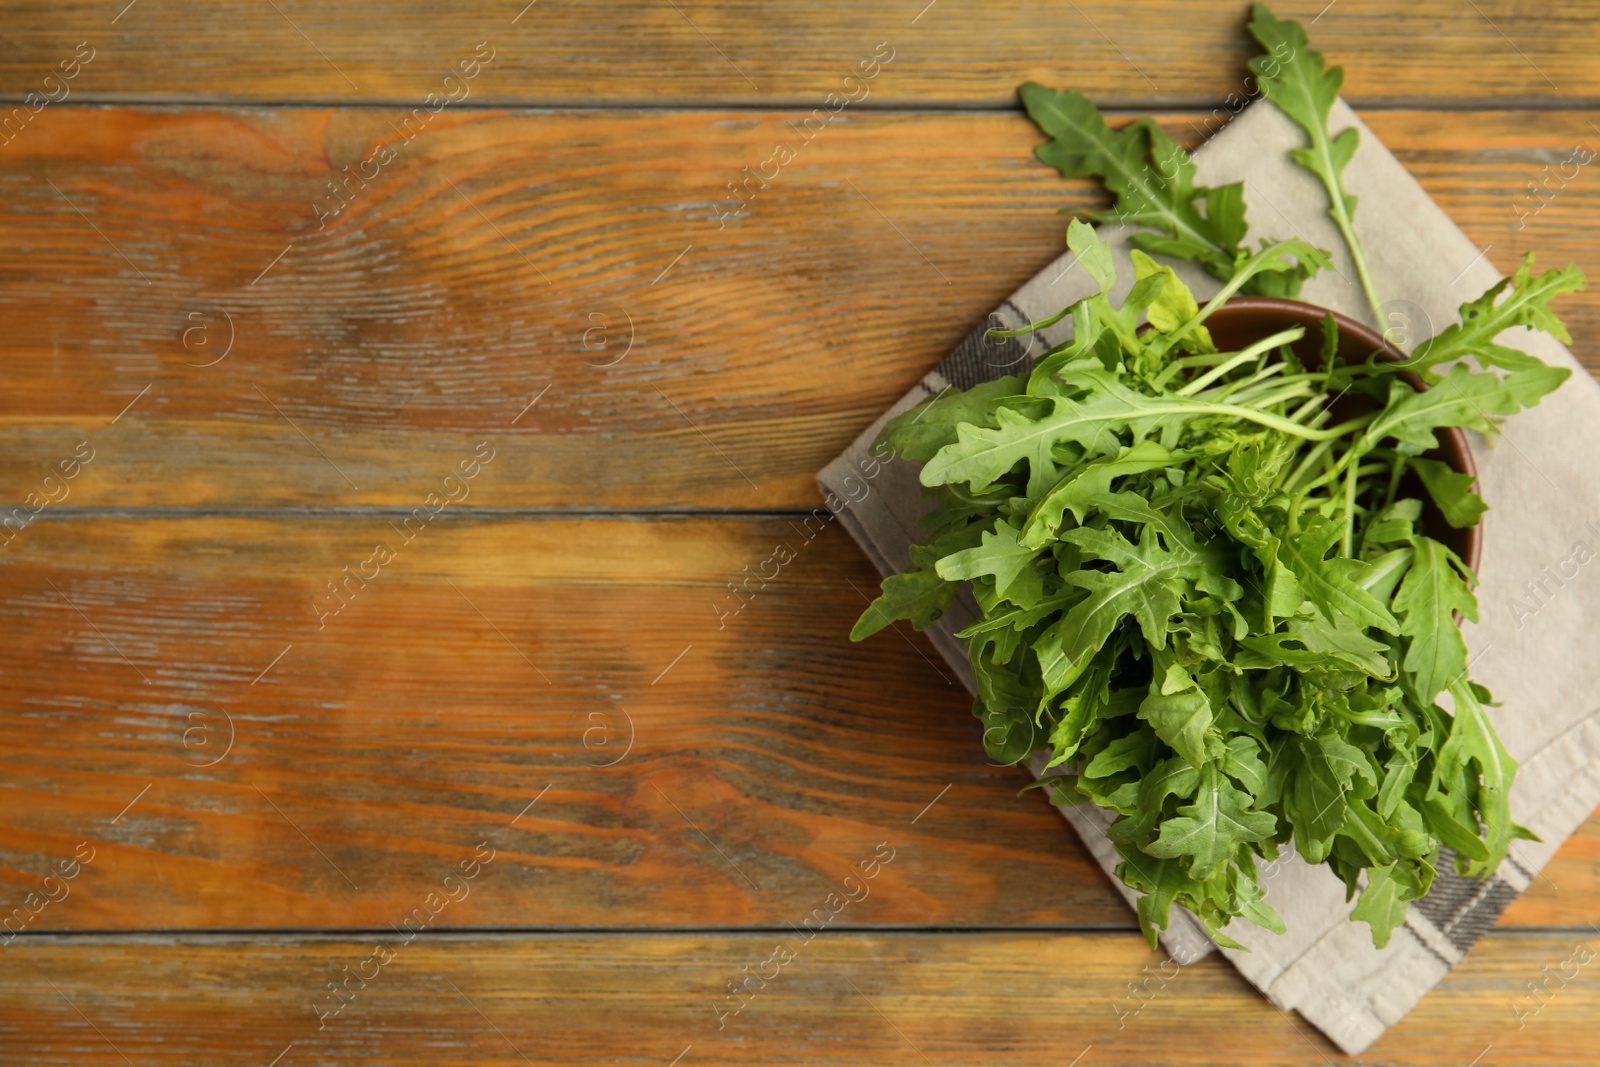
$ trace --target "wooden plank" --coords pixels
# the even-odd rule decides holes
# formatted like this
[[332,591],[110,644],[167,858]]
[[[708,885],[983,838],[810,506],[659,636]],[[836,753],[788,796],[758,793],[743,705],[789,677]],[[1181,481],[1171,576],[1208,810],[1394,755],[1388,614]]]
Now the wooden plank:
[[[832,933],[809,940],[786,930],[741,936],[593,934],[533,937],[420,937],[406,944],[389,932],[322,938],[27,938],[11,944],[0,980],[0,1058],[39,1065],[142,1064],[282,1063],[472,1064],[704,1064],[1032,1064],[1068,1062],[1233,1067],[1240,1064],[1321,1065],[1346,1059],[1302,1020],[1271,1005],[1215,955],[1179,969],[1127,932],[923,934]],[[1391,1065],[1537,1064],[1546,1067],[1591,1064],[1600,988],[1584,965],[1600,946],[1592,931],[1542,931],[1489,936],[1358,1062]],[[743,1010],[720,1021],[718,1012],[738,1004],[726,987],[753,974]],[[326,988],[348,980],[340,1000]]]
[[[12,144],[0,219],[9,254],[0,268],[0,319],[13,359],[0,410],[0,500],[14,508],[84,441],[97,457],[67,489],[66,506],[418,505],[462,454],[484,438],[504,446],[504,464],[476,485],[468,506],[649,509],[810,507],[818,500],[812,475],[1002,299],[1062,250],[1060,209],[1102,206],[1101,195],[1031,160],[1037,133],[1018,115],[865,113],[840,118],[816,136],[765,191],[751,184],[742,216],[728,186],[794,133],[795,112],[442,113],[408,144],[395,130],[402,113],[384,110],[58,109]],[[1373,128],[1498,266],[1509,269],[1526,247],[1594,271],[1600,188],[1586,167],[1536,215],[1528,182],[1561,172],[1575,145],[1594,142],[1595,111],[1435,113],[1369,112]],[[316,211],[334,211],[329,175],[374,158],[389,140],[399,154],[320,231]],[[1599,367],[1600,288],[1561,302],[1590,368]],[[1167,128],[1193,142],[1206,131],[1203,114],[1168,117]]]
[[[860,86],[844,80],[877,51],[894,59],[869,83],[865,104],[1010,106],[1018,83],[1031,79],[1070,84],[1109,101],[1134,106],[1213,103],[1247,88],[1245,61],[1257,51],[1244,29],[1249,7],[1235,2],[1064,0],[1022,6],[1003,2],[859,4],[828,0],[778,10],[761,2],[656,4],[641,0],[579,5],[477,0],[444,8],[422,2],[386,3],[379,18],[369,8],[294,1],[219,0],[198,16],[193,6],[122,0],[115,4],[35,1],[9,4],[1,88],[9,98],[63,91],[45,79],[85,41],[95,57],[66,86],[73,100],[194,100],[256,102],[355,100],[421,103],[426,93],[462,93],[444,79],[483,42],[495,60],[467,85],[474,100],[532,103],[773,101],[814,106],[831,93],[860,95]],[[1312,24],[1313,45],[1346,68],[1346,93],[1358,101],[1593,99],[1600,95],[1600,72],[1591,60],[1596,28],[1594,9],[1578,0],[1533,5],[1487,0],[1472,5],[1426,0],[1398,6],[1375,0],[1279,0],[1276,12]]]
[[[448,510],[404,540],[392,517],[338,517],[41,520],[18,537],[0,574],[4,748],[0,769],[0,914],[8,914],[85,840],[95,853],[65,900],[42,909],[28,930],[385,926],[406,914],[420,885],[437,881],[480,840],[501,851],[492,889],[451,909],[447,926],[778,925],[802,915],[881,840],[900,851],[884,887],[850,913],[849,923],[957,926],[1058,923],[1130,924],[1129,913],[1067,827],[1018,770],[988,766],[968,699],[921,637],[846,640],[875,575],[841,529],[778,519],[500,519],[453,517]],[[1600,920],[1600,821],[1591,821],[1511,919],[1546,925]],[[727,583],[778,569],[738,612]],[[319,619],[345,569],[379,577],[346,585],[346,607]],[[394,553],[379,567],[376,544]]]
[[[1017,799],[1025,772],[986,765],[969,700],[920,638],[851,646],[846,634],[874,581],[869,566],[837,527],[804,541],[790,520],[452,520],[446,512],[406,543],[392,518],[205,519],[39,522],[15,542],[2,581],[7,749],[0,757],[0,896],[16,904],[85,839],[99,852],[70,897],[37,918],[40,929],[381,926],[405,915],[417,884],[441,877],[480,840],[502,850],[494,890],[455,908],[451,925],[500,926],[775,924],[805,911],[878,842],[891,838],[903,853],[890,880],[904,887],[865,903],[855,922],[958,925],[1128,920],[1106,880],[1037,792]],[[753,572],[784,542],[796,557],[736,615],[727,585]],[[347,567],[380,577],[347,585],[348,606],[321,621],[312,603]],[[382,541],[395,558],[362,568]]]

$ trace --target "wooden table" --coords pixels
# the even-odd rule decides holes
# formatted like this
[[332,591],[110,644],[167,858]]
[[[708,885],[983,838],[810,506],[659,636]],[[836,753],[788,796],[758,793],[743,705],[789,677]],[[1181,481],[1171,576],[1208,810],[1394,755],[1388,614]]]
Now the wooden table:
[[[1061,250],[1063,208],[1094,209],[1103,196],[1038,164],[1013,92],[1024,79],[1082,88],[1108,108],[1151,113],[1191,144],[1226,115],[1248,57],[1241,2],[606,2],[63,1],[8,4],[4,22],[0,314],[8,356],[0,435],[0,500],[14,510],[0,565],[4,739],[0,768],[0,912],[27,918],[0,951],[0,1064],[152,1064],[1319,1064],[1342,1057],[1213,958],[1168,977],[1098,868],[1020,771],[986,764],[967,698],[914,633],[853,646],[845,637],[876,575],[839,528],[803,538],[817,470],[1000,300]],[[1501,270],[1527,248],[1597,273],[1597,169],[1545,184],[1576,148],[1600,148],[1600,19],[1580,1],[1280,2],[1346,70],[1346,98]],[[1600,822],[1592,819],[1461,966],[1363,1058],[1367,1064],[1593,1064],[1600,986],[1572,953],[1597,946]],[[784,542],[796,558],[735,616],[727,586]],[[1599,369],[1600,295],[1565,302],[1580,358]],[[823,128],[803,124],[832,94],[858,96]],[[815,132],[773,176],[773,146]],[[827,929],[803,944],[794,928],[821,914]]]

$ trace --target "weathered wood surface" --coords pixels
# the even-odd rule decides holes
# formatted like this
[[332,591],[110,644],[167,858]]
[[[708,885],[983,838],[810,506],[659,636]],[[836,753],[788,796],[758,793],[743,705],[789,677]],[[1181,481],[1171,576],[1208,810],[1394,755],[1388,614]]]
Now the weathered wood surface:
[[[419,2],[317,4],[304,0],[184,2],[157,0],[36,0],[8,4],[0,90],[14,100],[53,89],[41,80],[87,41],[95,57],[70,84],[70,100],[349,101],[421,102],[427,94],[453,91],[443,80],[483,42],[496,51],[494,62],[472,86],[473,100],[553,104],[780,102],[820,106],[827,94],[858,91],[844,81],[882,42],[895,58],[872,83],[866,106],[1013,105],[1016,85],[1029,79],[1077,86],[1108,102],[1136,106],[1217,103],[1246,88],[1246,60],[1257,51],[1245,32],[1247,2],[1060,0],[1032,4],[907,0],[873,5],[831,0],[792,5],[631,0],[578,4],[541,0],[474,0],[446,5]],[[1313,25],[1313,45],[1346,68],[1346,95],[1359,102],[1558,101],[1600,98],[1593,7],[1580,0],[1385,3],[1381,0],[1278,0],[1275,12]]]
[[[1582,961],[1600,950],[1594,933],[1543,931],[1491,934],[1404,1019],[1358,1060],[1343,1057],[1303,1021],[1274,1007],[1215,956],[1180,969],[1127,932],[1055,932],[951,934],[825,933],[808,942],[786,929],[735,936],[716,934],[419,937],[407,945],[389,931],[325,938],[93,937],[20,940],[4,950],[0,995],[10,1009],[0,1021],[0,1060],[33,1065],[122,1065],[281,1064],[670,1064],[855,1064],[958,1065],[1118,1064],[1179,1067],[1361,1065],[1591,1065],[1600,987]],[[745,1007],[719,1030],[718,1011],[738,1004],[726,986],[751,974],[774,975],[764,988],[752,977]],[[498,893],[496,860],[480,874],[468,900]],[[794,953],[781,968],[766,964],[780,942]],[[341,1001],[326,988],[350,977]],[[1541,985],[1538,999],[1523,989],[1528,981]]]
[[[644,3],[346,4],[66,0],[8,4],[0,34],[0,321],[8,354],[0,407],[0,506],[40,512],[0,549],[0,918],[29,915],[20,937],[0,932],[0,1064],[814,1063],[1308,1065],[1344,1061],[1307,1023],[1274,1009],[1215,958],[1164,979],[1108,881],[1019,770],[988,766],[967,701],[924,640],[907,632],[853,647],[844,637],[876,576],[839,528],[808,538],[814,472],[1062,245],[1060,209],[1101,207],[1102,195],[1031,160],[1038,134],[1014,109],[1019,81],[1077,87],[1196,143],[1246,92],[1245,3]],[[1595,273],[1595,169],[1569,160],[1600,146],[1596,11],[1584,2],[1279,2],[1346,71],[1345,97],[1492,262],[1507,270],[1527,247]],[[1358,1063],[1419,1065],[1592,1064],[1600,817],[1594,817],[1443,983]],[[725,1030],[726,987],[840,892],[882,841],[894,858]],[[319,1030],[333,982],[425,920],[427,927]],[[797,556],[735,616],[728,587],[783,541]],[[1599,370],[1600,294],[1565,299],[1579,358]],[[730,187],[782,142],[800,149],[740,215]],[[859,97],[813,138],[795,128],[831,92]],[[867,82],[845,83],[875,51],[885,59]]]
[[[0,225],[9,253],[0,267],[0,310],[11,358],[0,408],[0,500],[15,507],[84,440],[97,456],[62,501],[68,506],[418,506],[458,458],[483,439],[520,446],[464,504],[565,509],[800,508],[817,503],[813,474],[1008,294],[1062,250],[1061,207],[1101,207],[1102,195],[1033,161],[1036,130],[1011,114],[853,114],[828,125],[739,216],[727,184],[767,157],[799,112],[442,113],[406,145],[388,109],[49,109],[9,147]],[[1369,112],[1370,125],[1498,266],[1508,270],[1526,248],[1600,272],[1593,232],[1600,187],[1587,167],[1545,205],[1527,190],[1583,144],[1600,147],[1596,110],[1535,112]],[[335,210],[329,175],[372,158],[389,141],[399,154],[321,230],[317,213]],[[1600,289],[1564,297],[1560,308],[1580,340],[1600,331]],[[1203,114],[1168,117],[1167,127],[1192,141],[1206,130]],[[1579,357],[1600,368],[1600,350],[1579,342]]]
[[[100,851],[69,898],[39,914],[38,928],[377,927],[403,916],[419,883],[436,879],[480,839],[503,850],[497,889],[453,911],[451,926],[774,925],[803,912],[879,840],[908,845],[891,879],[904,884],[858,908],[854,922],[968,925],[1128,921],[1125,907],[1038,793],[1015,798],[1027,775],[986,764],[969,701],[921,638],[852,646],[846,635],[874,575],[838,527],[804,541],[792,520],[457,520],[445,513],[405,543],[396,517],[40,521],[18,537],[0,574],[7,736],[0,806],[4,898],[16,903],[84,838]],[[374,581],[345,585],[348,606],[320,621],[314,600],[337,606],[325,583],[361,569],[379,542],[395,552]],[[740,611],[727,585],[754,572],[784,542],[797,557]]]
[[[788,519],[470,518],[445,511],[426,525],[393,517],[42,519],[17,536],[0,571],[4,746],[0,763],[0,914],[22,903],[82,840],[98,853],[62,901],[43,907],[28,930],[384,926],[481,839],[502,851],[494,888],[450,911],[449,926],[493,927],[778,925],[804,912],[880,840],[902,849],[885,889],[849,913],[849,923],[979,926],[1076,923],[1129,925],[1130,912],[1038,791],[1017,798],[1025,773],[988,765],[968,699],[921,636],[885,633],[860,646],[845,637],[876,577],[842,529]],[[1542,924],[1600,922],[1600,819],[1571,842],[1508,922]],[[727,584],[761,571],[781,543],[795,556],[740,609]]]

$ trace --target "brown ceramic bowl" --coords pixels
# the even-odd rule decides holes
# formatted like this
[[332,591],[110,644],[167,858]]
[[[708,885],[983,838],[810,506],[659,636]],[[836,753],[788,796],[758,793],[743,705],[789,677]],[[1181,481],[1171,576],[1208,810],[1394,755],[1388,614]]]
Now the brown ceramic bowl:
[[[1237,350],[1274,333],[1296,326],[1305,327],[1305,336],[1290,346],[1309,367],[1321,360],[1322,340],[1321,322],[1330,310],[1299,301],[1262,297],[1242,297],[1231,300],[1209,317],[1205,324],[1220,351]],[[1449,525],[1435,507],[1419,480],[1409,472],[1401,482],[1400,495],[1416,497],[1424,502],[1422,532],[1452,549],[1470,569],[1477,570],[1481,555],[1482,523],[1460,530]],[[1338,329],[1339,355],[1349,363],[1362,363],[1375,351],[1381,360],[1400,362],[1407,357],[1372,329],[1337,312],[1332,312]],[[1434,431],[1441,445],[1425,455],[1446,462],[1455,470],[1475,477],[1477,472],[1463,430],[1450,428]],[[1335,402],[1336,421],[1355,417],[1374,409],[1370,399],[1352,394]],[[1419,391],[1427,388],[1420,378],[1407,371],[1399,376]]]

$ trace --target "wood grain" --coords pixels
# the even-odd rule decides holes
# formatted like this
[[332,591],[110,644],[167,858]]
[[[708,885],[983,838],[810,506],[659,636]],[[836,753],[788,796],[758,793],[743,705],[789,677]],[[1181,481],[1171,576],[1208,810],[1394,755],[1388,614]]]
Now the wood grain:
[[[483,840],[500,850],[490,892],[472,895],[443,920],[450,927],[776,925],[800,919],[882,840],[900,851],[886,886],[849,915],[850,923],[973,926],[1132,922],[1109,883],[1038,791],[1016,798],[1025,773],[988,765],[968,699],[922,637],[887,634],[855,646],[845,637],[876,577],[842,529],[779,519],[523,519],[455,517],[447,510],[404,542],[398,516],[40,520],[16,539],[0,576],[0,675],[6,682],[0,800],[0,914],[10,913],[83,840],[98,852],[67,898],[40,911],[29,930],[385,926]],[[1600,920],[1600,820],[1589,823],[1507,921],[1548,925]],[[345,584],[347,607],[321,620],[313,604],[370,558],[380,542],[395,552],[373,581]],[[758,570],[785,543],[795,557],[738,612],[726,584]]]
[[[799,112],[442,113],[407,143],[388,109],[109,109],[47,110],[11,147],[1,211],[0,318],[13,359],[0,408],[0,500],[19,504],[84,440],[99,456],[72,485],[64,506],[417,506],[460,455],[485,438],[517,446],[504,466],[476,486],[468,505],[569,509],[802,508],[818,501],[813,474],[988,312],[1062,250],[1060,209],[1103,206],[1087,182],[1067,183],[1030,157],[1039,136],[1019,115],[859,113],[828,125],[737,218],[728,185],[789,137]],[[1588,166],[1535,215],[1527,186],[1595,136],[1596,111],[1428,113],[1368,112],[1371,126],[1497,266],[1511,267],[1525,248],[1596,271],[1597,180]],[[333,211],[330,175],[372,158],[388,142],[399,154],[321,230],[315,210]],[[1600,289],[1562,298],[1580,358],[1599,369]],[[1206,131],[1203,114],[1164,120],[1191,143]]]
[[[844,639],[876,576],[840,528],[807,526],[814,472],[1062,246],[1060,210],[1102,207],[1103,195],[1038,165],[1014,92],[1025,79],[1076,88],[1197,144],[1246,93],[1246,4],[1191,0],[891,3],[500,3],[25,0],[7,5],[0,33],[0,323],[9,356],[0,405],[0,518],[39,511],[25,529],[0,529],[0,923],[0,1002],[0,1063],[67,1064],[1038,1064],[1319,1065],[1344,1059],[1306,1022],[1276,1010],[1220,959],[1164,973],[1109,881],[1020,770],[988,765],[964,694],[920,635]],[[1596,12],[1584,2],[1281,0],[1345,74],[1344,96],[1493,263],[1507,270],[1527,247],[1595,273],[1596,168],[1544,181],[1600,139]],[[1357,1063],[1418,1066],[1592,1064],[1600,901],[1600,814],[1595,815],[1457,968]],[[729,981],[745,977],[889,848],[894,858],[753,1002],[719,1029]],[[863,98],[809,139],[800,124],[875,51],[886,57]],[[1600,294],[1565,301],[1579,359],[1599,371]],[[335,1016],[329,984],[369,965],[378,942],[402,947]],[[741,607],[729,589],[784,543],[796,557]],[[733,191],[781,142],[802,145],[775,180]],[[465,83],[458,64],[494,53]]]
[[[913,0],[872,6],[833,0],[782,6],[758,2],[657,4],[642,0],[575,4],[498,0],[440,5],[413,0],[384,3],[379,15],[369,5],[225,0],[207,3],[36,1],[8,5],[2,90],[19,101],[84,40],[98,52],[72,84],[72,100],[357,101],[419,102],[482,41],[497,50],[495,63],[474,85],[474,99],[516,103],[777,102],[819,106],[827,93],[850,91],[843,80],[882,41],[894,50],[894,60],[873,83],[869,104],[1012,106],[1017,85],[1030,79],[1078,87],[1111,103],[1139,106],[1218,103],[1244,86],[1246,60],[1257,51],[1244,28],[1249,4],[1238,2],[1060,0],[1031,4]],[[1346,68],[1345,94],[1357,101],[1592,100],[1600,95],[1600,70],[1593,61],[1594,11],[1580,0],[1383,3],[1379,0],[1279,0],[1274,11],[1310,25],[1313,45]]]
[[[101,851],[72,896],[39,915],[42,928],[331,927],[399,922],[420,885],[436,881],[483,839],[502,850],[493,892],[474,897],[448,917],[451,926],[774,925],[801,917],[882,840],[901,848],[896,890],[864,903],[854,922],[958,925],[1128,921],[1125,908],[1039,793],[1017,798],[1025,773],[986,765],[969,700],[920,638],[853,647],[845,636],[874,578],[856,548],[834,527],[805,542],[789,520],[452,520],[446,512],[409,543],[382,517],[39,522],[14,543],[0,607],[8,734],[0,789],[1,895],[15,904],[85,838]],[[396,557],[321,629],[312,599],[370,557],[376,542],[391,544]],[[793,545],[795,561],[721,628],[713,605],[736,605],[727,588],[782,542]]]
[[[10,945],[0,977],[0,1059],[33,1065],[268,1063],[281,1054],[281,1063],[470,1064],[681,1064],[1066,1064],[1071,1061],[1177,1067],[1234,1067],[1241,1063],[1304,1067],[1338,1062],[1445,1067],[1479,1064],[1561,1067],[1593,1064],[1593,1020],[1600,1011],[1600,987],[1583,963],[1600,945],[1593,933],[1542,931],[1488,936],[1411,1012],[1358,1060],[1345,1058],[1304,1021],[1273,1006],[1215,955],[1178,970],[1129,932],[923,934],[827,933],[808,942],[785,930],[745,935],[422,937],[401,946],[390,932],[322,938],[29,938]],[[730,1001],[727,983],[764,969],[780,941],[792,947],[792,959],[719,1030],[717,1009]],[[351,975],[344,1009],[319,1023],[335,1002],[325,986]],[[389,964],[365,964],[380,941],[395,949]],[[1547,983],[1542,1005],[1523,990],[1527,982]]]

